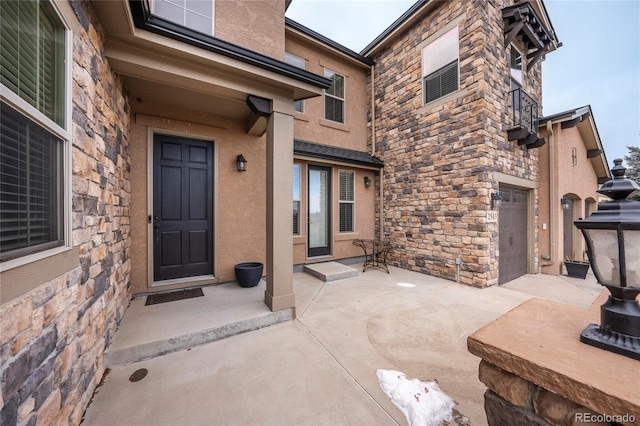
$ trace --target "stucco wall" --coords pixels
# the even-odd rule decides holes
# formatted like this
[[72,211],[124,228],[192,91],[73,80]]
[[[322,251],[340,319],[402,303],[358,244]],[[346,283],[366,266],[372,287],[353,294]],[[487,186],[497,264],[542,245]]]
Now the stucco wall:
[[[596,191],[599,187],[596,173],[587,154],[587,149],[578,126],[566,129],[561,129],[561,123],[557,123],[553,125],[553,134],[551,137],[545,128],[541,133],[551,142],[541,148],[540,155],[541,162],[540,185],[540,252],[541,256],[547,255],[555,262],[551,265],[542,265],[541,269],[543,273],[558,274],[562,273],[563,251],[563,211],[560,204],[560,198],[566,196],[572,200],[573,216],[575,220],[586,217],[585,204],[591,203],[590,207],[594,207],[599,196]],[[582,261],[585,248],[582,235],[574,226],[572,230],[574,258]],[[549,173],[550,149],[554,152],[554,181],[552,189]],[[555,245],[551,248],[551,222],[555,222],[556,229],[553,238]],[[555,208],[551,210],[549,197],[554,197]],[[542,224],[547,224],[547,230],[542,230]],[[542,263],[550,263],[543,259]]]
[[[266,259],[266,210],[266,144],[265,137],[256,137],[245,134],[245,122],[146,101],[133,101],[132,108],[135,118],[132,134],[132,164],[131,176],[133,189],[132,220],[135,230],[133,237],[133,261],[132,283],[134,293],[165,290],[165,287],[148,288],[149,276],[154,270],[147,271],[148,250],[147,235],[150,231],[147,222],[148,189],[147,184],[148,141],[150,131],[213,141],[214,149],[214,274],[218,282],[235,281],[234,265],[241,262],[253,261],[265,263]],[[247,172],[238,172],[236,168],[236,156],[241,153],[248,161]]]
[[284,43],[285,0],[277,0],[243,1],[233,0],[226,0],[222,1],[215,1],[215,22],[214,35],[219,38],[280,60],[284,60]]
[[[502,174],[522,179],[534,186],[538,179],[538,153],[507,140],[508,118],[510,114],[509,85],[509,50],[504,48],[502,8],[511,5],[511,1],[499,1],[494,3],[457,1],[439,3],[417,23],[401,33],[376,54],[375,102],[377,151],[385,163],[384,176],[384,223],[386,235],[399,249],[394,252],[393,261],[397,266],[450,279],[455,279],[455,258],[462,259],[460,282],[477,286],[497,284],[499,253],[498,223],[487,223],[487,211],[491,209],[490,193],[498,190]],[[459,19],[460,90],[452,99],[423,106],[422,96],[421,49],[427,39]],[[539,62],[526,71],[524,89],[541,103],[541,67]],[[530,193],[532,217],[529,242],[533,271],[537,254],[537,232],[536,228],[537,192],[533,189]]]
[[[129,209],[131,200],[129,174],[129,108],[121,80],[111,71],[104,57],[103,44],[104,36],[89,4],[85,2],[72,2],[80,31],[73,34],[72,98],[73,102],[72,145],[72,204],[73,228],[72,243],[77,267],[0,306],[0,365],[1,379],[0,416],[2,424],[78,424],[105,369],[104,351],[111,339],[130,299],[129,276],[131,270]],[[69,13],[68,20],[76,21],[69,5],[58,1],[60,7]],[[3,284],[12,277],[9,271],[1,276]]]
[[286,45],[286,51],[304,59],[306,70],[319,75],[324,75],[324,69],[328,68],[345,76],[345,123],[341,124],[324,119],[324,96],[304,100],[304,114],[296,113],[296,117],[294,132],[296,138],[316,143],[368,152],[367,143],[368,138],[367,115],[367,88],[369,76],[369,69],[343,58],[336,54],[332,54],[317,45],[309,42],[290,32],[287,32]]

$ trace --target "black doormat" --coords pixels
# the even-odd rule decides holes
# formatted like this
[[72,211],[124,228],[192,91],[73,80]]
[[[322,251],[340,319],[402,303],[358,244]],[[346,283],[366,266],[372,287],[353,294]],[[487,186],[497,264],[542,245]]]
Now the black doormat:
[[196,289],[191,289],[175,291],[172,292],[148,295],[145,304],[145,306],[187,299],[204,296],[203,292],[201,288],[194,288]]

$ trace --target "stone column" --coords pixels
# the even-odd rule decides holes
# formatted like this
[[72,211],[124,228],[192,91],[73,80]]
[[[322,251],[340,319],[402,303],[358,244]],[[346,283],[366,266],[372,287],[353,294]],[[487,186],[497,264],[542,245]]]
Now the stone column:
[[265,294],[265,302],[272,311],[276,311],[295,307],[295,302],[293,288],[293,255],[292,232],[292,192],[293,188],[292,175],[293,153],[293,102],[273,100],[273,112],[268,119],[267,124],[267,221],[267,284]]

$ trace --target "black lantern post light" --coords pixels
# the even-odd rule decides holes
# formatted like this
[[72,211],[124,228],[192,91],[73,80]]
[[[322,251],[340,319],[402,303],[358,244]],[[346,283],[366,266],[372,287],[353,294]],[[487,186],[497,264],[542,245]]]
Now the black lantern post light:
[[575,226],[582,231],[587,245],[587,253],[593,270],[598,282],[610,291],[609,299],[601,306],[601,325],[591,324],[581,333],[580,340],[585,343],[602,349],[640,360],[640,306],[636,298],[640,292],[640,202],[626,199],[630,194],[640,189],[639,185],[625,177],[626,168],[622,166],[622,159],[616,159],[612,171],[613,179],[605,183],[597,192],[614,200],[600,203],[597,211],[587,218],[574,222]]

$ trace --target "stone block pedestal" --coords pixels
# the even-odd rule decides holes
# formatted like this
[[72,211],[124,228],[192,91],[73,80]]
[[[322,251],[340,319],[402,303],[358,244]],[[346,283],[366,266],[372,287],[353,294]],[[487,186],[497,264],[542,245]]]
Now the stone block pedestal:
[[485,409],[489,425],[554,425],[609,424],[640,425],[640,362],[584,344],[579,341],[580,332],[590,323],[599,323],[600,306],[609,295],[604,291],[589,309],[580,308],[540,299],[531,299],[471,335],[467,341],[469,351],[482,359],[479,368],[479,378],[488,388],[485,394]]

